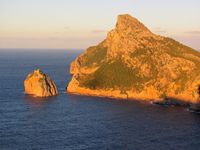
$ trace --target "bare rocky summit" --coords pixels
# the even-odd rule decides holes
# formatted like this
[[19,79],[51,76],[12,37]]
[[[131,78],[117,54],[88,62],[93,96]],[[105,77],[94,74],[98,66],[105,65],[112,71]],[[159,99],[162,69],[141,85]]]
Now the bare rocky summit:
[[156,100],[160,100],[168,98],[172,98],[191,103],[198,103],[200,92],[200,53],[195,50],[180,43],[172,39],[154,34],[146,27],[135,18],[134,18],[129,15],[119,15],[115,29],[109,32],[106,39],[98,45],[89,48],[72,62],[70,71],[73,75],[72,79],[67,88],[67,92],[86,95],[110,97],[128,99]]
[[48,75],[44,74],[41,70],[37,69],[38,70],[35,70],[27,76],[25,81],[24,82],[25,93],[28,94],[38,97],[48,97],[58,95],[58,91],[56,86],[55,84]]

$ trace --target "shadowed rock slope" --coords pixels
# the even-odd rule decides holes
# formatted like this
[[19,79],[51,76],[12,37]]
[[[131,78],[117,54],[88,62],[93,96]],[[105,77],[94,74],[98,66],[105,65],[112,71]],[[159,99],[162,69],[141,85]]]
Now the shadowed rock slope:
[[89,48],[72,62],[70,71],[73,75],[72,79],[67,88],[67,91],[71,93],[96,96],[100,96],[129,99],[157,100],[164,99],[168,97],[182,100],[188,102],[196,103],[199,99],[200,71],[200,53],[191,48],[184,45],[172,39],[154,34],[146,27],[135,18],[134,18],[129,15],[119,15],[115,29],[109,32],[106,39],[98,45]]

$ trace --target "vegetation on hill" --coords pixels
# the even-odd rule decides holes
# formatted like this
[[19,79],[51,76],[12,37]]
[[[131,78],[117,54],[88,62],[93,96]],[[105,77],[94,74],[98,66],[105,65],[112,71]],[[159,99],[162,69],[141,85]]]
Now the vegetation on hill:
[[138,72],[138,69],[132,69],[128,67],[119,59],[112,62],[106,63],[101,66],[100,67],[97,71],[92,74],[87,76],[81,83],[81,85],[86,87],[94,89],[99,88],[112,88],[116,87],[125,88],[129,88],[134,85],[138,83],[140,79],[141,78],[137,76]]
[[97,65],[101,64],[101,62],[105,59],[107,52],[107,48],[100,45],[96,47],[95,46],[93,47],[88,48],[86,52],[82,57],[83,61],[81,65],[83,67],[90,67],[94,65],[95,64],[99,64]]

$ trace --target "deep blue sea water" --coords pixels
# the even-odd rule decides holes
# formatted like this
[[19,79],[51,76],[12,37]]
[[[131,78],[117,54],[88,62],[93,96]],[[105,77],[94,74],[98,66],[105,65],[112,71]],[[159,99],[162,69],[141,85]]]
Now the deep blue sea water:
[[[65,92],[66,84],[70,81],[69,68],[70,62],[83,51],[72,51],[56,50],[52,51],[44,50],[0,50],[0,150],[27,150],[31,149],[35,150],[39,149],[54,150],[58,149],[75,150],[137,150],[196,150],[200,149],[200,116],[196,114],[190,113],[185,109],[180,107],[163,107],[134,101],[114,100],[106,98],[89,97],[85,96],[70,95]],[[27,74],[36,68],[40,68],[52,78],[56,83],[59,90],[59,96],[42,101],[37,100],[28,96],[24,95],[23,82]]]

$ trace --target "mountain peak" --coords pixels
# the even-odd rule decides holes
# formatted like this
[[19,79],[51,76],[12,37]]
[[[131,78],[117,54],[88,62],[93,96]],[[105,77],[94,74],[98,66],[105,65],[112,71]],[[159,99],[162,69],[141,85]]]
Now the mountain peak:
[[119,15],[118,17],[116,26],[117,30],[121,31],[123,30],[132,29],[132,31],[138,31],[138,30],[142,31],[146,31],[150,32],[147,27],[138,20],[130,15],[128,14],[121,14],[123,15]]
[[123,14],[125,15],[119,15],[117,21],[115,29],[111,30],[108,34],[105,43],[108,48],[107,54],[108,56],[108,58],[115,57],[128,52],[132,52],[144,42],[144,38],[149,37],[155,37],[153,33],[143,24],[140,21],[133,17],[127,14]]

